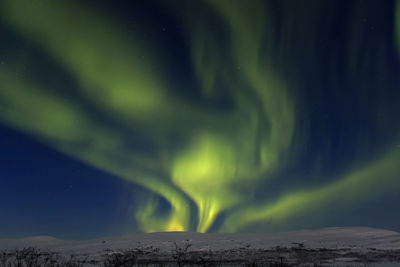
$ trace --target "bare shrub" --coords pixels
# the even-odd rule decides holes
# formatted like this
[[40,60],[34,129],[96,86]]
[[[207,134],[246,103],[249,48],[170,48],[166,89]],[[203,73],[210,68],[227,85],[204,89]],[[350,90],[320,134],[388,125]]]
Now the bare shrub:
[[174,246],[172,252],[172,257],[176,262],[179,267],[182,267],[188,260],[188,252],[191,246],[192,246],[189,240],[186,240],[182,247],[181,245],[180,247],[174,240]]
[[137,256],[135,252],[133,251],[124,251],[126,252],[119,251],[121,252],[112,253],[108,255],[103,264],[104,267],[124,267],[133,266],[136,264],[137,260]]

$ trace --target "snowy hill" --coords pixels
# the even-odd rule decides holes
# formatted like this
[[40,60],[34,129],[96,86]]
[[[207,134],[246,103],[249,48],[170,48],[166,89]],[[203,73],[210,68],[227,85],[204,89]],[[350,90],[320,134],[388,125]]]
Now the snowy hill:
[[65,259],[73,255],[75,260],[85,260],[85,265],[98,264],[108,261],[113,266],[112,261],[127,261],[138,263],[152,263],[156,264],[162,262],[173,265],[179,261],[194,265],[209,261],[217,262],[221,265],[245,265],[251,262],[263,267],[270,264],[281,263],[286,266],[301,264],[315,264],[331,266],[357,266],[367,264],[395,264],[400,266],[400,233],[384,230],[362,227],[351,227],[347,228],[337,227],[314,230],[306,230],[267,234],[230,234],[175,232],[140,234],[112,237],[83,241],[62,240],[46,236],[41,236],[18,239],[0,239],[0,250],[5,251],[9,258],[27,248],[33,248],[30,253],[48,255],[52,254]]

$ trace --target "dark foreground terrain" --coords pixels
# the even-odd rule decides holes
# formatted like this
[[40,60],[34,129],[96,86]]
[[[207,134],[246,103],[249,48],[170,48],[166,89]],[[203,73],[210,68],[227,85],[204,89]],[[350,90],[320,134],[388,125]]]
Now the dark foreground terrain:
[[187,233],[163,233],[141,234],[84,241],[73,241],[61,240],[49,237],[35,237],[23,239],[0,239],[0,267],[5,266],[102,266],[106,267],[111,266],[400,266],[400,234],[395,232],[368,228],[327,228],[318,230],[308,230],[292,232],[260,235],[254,234],[209,234]]

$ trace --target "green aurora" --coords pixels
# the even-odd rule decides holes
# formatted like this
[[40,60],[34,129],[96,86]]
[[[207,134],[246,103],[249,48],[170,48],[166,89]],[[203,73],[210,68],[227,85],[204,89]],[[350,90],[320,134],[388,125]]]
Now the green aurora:
[[[373,85],[361,84],[354,91],[357,108],[365,112],[371,126],[383,140],[374,145],[375,153],[365,156],[372,136],[362,137],[362,129],[354,134],[361,137],[354,145],[355,152],[343,168],[331,174],[321,171],[324,160],[329,161],[329,147],[321,147],[310,172],[298,176],[319,182],[301,184],[288,180],[288,186],[276,194],[262,194],[263,190],[278,179],[284,184],[285,172],[300,161],[308,143],[312,142],[309,114],[313,113],[309,105],[318,102],[318,88],[310,89],[309,94],[315,96],[306,100],[303,76],[294,74],[295,66],[299,69],[303,51],[313,63],[319,59],[312,56],[317,44],[318,23],[333,3],[325,4],[321,1],[310,1],[309,9],[294,1],[283,1],[281,8],[283,22],[279,30],[274,26],[277,20],[272,1],[207,0],[196,2],[192,7],[180,1],[158,3],[182,28],[189,45],[188,52],[196,82],[191,89],[172,81],[168,68],[174,66],[161,55],[155,42],[139,25],[127,33],[121,20],[99,8],[94,8],[84,1],[18,0],[0,0],[0,16],[2,23],[26,41],[39,48],[74,78],[76,94],[97,111],[93,113],[89,107],[66,96],[65,92],[26,71],[24,59],[16,60],[12,67],[0,66],[0,119],[4,124],[34,136],[43,143],[85,163],[146,188],[148,192],[134,209],[138,229],[145,232],[162,231],[237,232],[260,226],[264,229],[337,206],[360,205],[366,200],[396,193],[400,187],[400,150],[397,145],[400,127],[393,122],[393,113],[399,109],[382,103],[378,107],[359,91],[362,87],[373,95]],[[347,45],[348,55],[355,55],[364,37],[356,33],[362,11],[354,13],[349,23],[355,32]],[[394,14],[395,44],[400,55],[400,0]],[[151,152],[130,145],[131,139],[140,137],[152,146]],[[357,56],[348,57],[348,73],[355,76],[358,69]],[[162,196],[170,205],[168,212],[159,212],[158,200]],[[99,114],[120,125],[123,129],[104,123]],[[382,120],[374,115],[378,109],[392,119]],[[185,90],[196,91],[201,101],[184,94]],[[228,103],[226,108],[211,105],[222,98]],[[385,62],[386,54],[373,54],[378,62]],[[344,102],[345,95],[338,92],[337,99]],[[375,65],[377,76],[383,71]],[[343,114],[349,113],[349,109],[343,108]],[[333,62],[327,69],[335,69]],[[325,181],[318,176],[329,176]]]

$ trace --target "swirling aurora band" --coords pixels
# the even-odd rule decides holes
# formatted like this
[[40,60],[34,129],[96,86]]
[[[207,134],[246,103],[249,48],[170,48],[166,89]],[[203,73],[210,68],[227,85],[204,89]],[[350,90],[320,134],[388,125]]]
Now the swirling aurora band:
[[[94,10],[76,1],[56,1],[4,0],[0,2],[2,22],[19,34],[45,51],[75,79],[77,94],[97,110],[96,115],[85,105],[72,101],[60,92],[26,74],[18,75],[24,71],[17,63],[13,68],[0,67],[0,118],[5,124],[33,135],[47,145],[91,165],[148,189],[150,194],[134,212],[139,229],[146,232],[184,230],[234,232],[256,223],[273,224],[315,211],[327,209],[332,205],[356,204],[369,197],[376,197],[394,192],[399,188],[400,150],[389,145],[382,145],[382,152],[368,160],[361,160],[337,175],[333,181],[301,187],[291,187],[273,199],[256,199],[254,193],[260,185],[276,178],[280,170],[300,157],[301,152],[296,150],[307,138],[300,140],[303,115],[298,113],[302,104],[296,85],[277,65],[276,56],[285,59],[285,45],[275,46],[278,37],[267,1],[198,1],[201,8],[196,16],[191,8],[161,2],[184,27],[189,44],[190,61],[203,99],[210,101],[224,94],[231,103],[229,108],[210,108],[180,93],[178,84],[170,84],[166,67],[175,63],[163,61],[153,43],[139,27],[127,34],[116,19],[99,10]],[[148,153],[130,146],[130,139],[133,134],[145,139],[155,151]],[[161,196],[171,204],[169,215],[158,216],[156,196]],[[397,47],[400,54],[400,1],[396,1],[395,32]],[[198,23],[192,17],[213,16],[224,37],[205,21]],[[304,24],[310,26],[318,18],[322,3],[314,2],[312,13]],[[125,129],[111,127],[98,118],[98,114],[105,114]],[[290,19],[297,18],[291,8],[284,15],[288,17],[287,33],[294,26]],[[219,216],[223,222],[213,228]],[[171,136],[179,138],[178,145]]]

